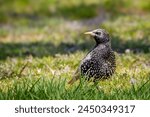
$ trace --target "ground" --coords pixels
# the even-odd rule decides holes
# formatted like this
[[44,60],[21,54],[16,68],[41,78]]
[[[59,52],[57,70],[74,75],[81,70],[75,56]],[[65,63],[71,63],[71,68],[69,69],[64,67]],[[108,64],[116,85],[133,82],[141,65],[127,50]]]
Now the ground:
[[[97,0],[70,0],[70,3],[63,1],[53,0],[45,1],[39,0],[36,5],[33,0],[26,0],[23,2],[15,0],[13,2],[9,1],[5,3],[1,3],[0,13],[2,17],[0,19],[0,99],[95,99],[150,99],[150,46],[150,21],[149,23],[150,15],[149,13],[150,9],[149,0],[142,0],[137,1],[123,0],[124,1],[116,0],[113,2],[106,0],[99,1]],[[87,82],[83,80],[79,83],[77,81],[74,85],[70,86],[66,83],[72,78],[73,74],[76,70],[81,60],[94,45],[94,40],[82,34],[86,31],[90,31],[96,28],[104,28],[109,32],[111,37],[112,47],[115,52],[117,63],[117,68],[115,74],[110,79],[101,81],[98,83],[99,89],[92,83]]]

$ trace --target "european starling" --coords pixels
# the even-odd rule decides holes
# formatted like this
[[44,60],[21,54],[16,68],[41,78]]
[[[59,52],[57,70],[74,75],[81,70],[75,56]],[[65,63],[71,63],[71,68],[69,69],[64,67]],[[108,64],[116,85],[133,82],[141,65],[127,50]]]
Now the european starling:
[[92,77],[94,82],[99,80],[102,79],[106,79],[110,77],[114,73],[116,66],[115,55],[112,49],[111,48],[111,44],[109,34],[103,29],[98,29],[88,32],[84,33],[90,35],[95,39],[96,43],[94,47],[85,57],[81,62],[78,68],[73,77],[73,78],[67,83],[72,84],[82,76],[85,76],[89,81]]

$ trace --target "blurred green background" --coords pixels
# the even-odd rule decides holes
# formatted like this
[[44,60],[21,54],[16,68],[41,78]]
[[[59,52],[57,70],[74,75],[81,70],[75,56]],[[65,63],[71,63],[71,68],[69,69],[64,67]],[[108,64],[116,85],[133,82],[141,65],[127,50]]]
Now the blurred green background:
[[[148,83],[150,78],[150,4],[150,0],[0,0],[0,99],[150,99],[149,89],[149,85],[143,85],[143,83]],[[66,86],[62,85],[61,89],[52,83],[48,85],[43,81],[39,80],[39,84],[34,82],[38,79],[65,79],[69,80],[79,64],[81,59],[82,59],[94,44],[94,41],[83,35],[83,32],[95,29],[97,28],[104,28],[109,32],[111,37],[112,47],[115,51],[117,62],[117,69],[112,79],[108,81],[101,81],[99,85],[103,88],[101,93],[97,93],[96,89],[86,88],[80,88],[78,89],[72,88],[66,92],[65,88]],[[136,81],[134,88],[130,81]],[[36,89],[39,87],[44,87],[41,91]],[[91,96],[91,90],[95,93]],[[43,96],[40,95],[43,90]],[[139,88],[142,93],[138,92]],[[77,91],[74,94],[74,89]],[[28,87],[25,89],[21,87]],[[27,66],[25,64],[29,62]],[[53,93],[57,91],[57,94]],[[85,91],[87,95],[84,95]]]
[[139,14],[146,14],[150,12],[150,1],[148,0],[116,0],[112,1],[108,0],[69,0],[71,1],[63,0],[15,0],[0,0],[0,22],[2,23],[6,23],[12,20],[23,18],[35,19],[40,17],[64,17],[70,19],[85,19],[94,17],[101,14],[98,12],[101,10],[108,13],[113,17],[115,17],[119,15]]
[[[112,42],[113,47],[118,51],[123,52],[128,48],[132,49],[134,51],[140,51],[149,52],[149,34],[150,24],[149,20],[150,14],[150,0],[116,0],[112,1],[108,0],[69,0],[71,1],[63,0],[4,0],[0,0],[0,41],[5,42],[7,41],[11,43],[15,42],[24,42],[18,45],[15,43],[16,47],[22,44],[35,41],[35,43],[41,41],[42,44],[45,41],[52,41],[52,44],[63,44],[66,46],[74,47],[76,43],[77,44],[84,44],[77,48],[83,47],[85,49],[89,47],[90,49],[90,45],[86,44],[84,40],[78,40],[77,38],[83,37],[82,33],[85,31],[90,30],[97,28],[104,28],[111,34],[114,39]],[[4,49],[4,53],[3,57],[6,58],[9,53]],[[36,56],[41,56],[45,51]],[[51,40],[58,38],[55,42]],[[60,45],[60,51],[60,54],[62,50]],[[15,51],[12,55],[17,54]],[[69,42],[65,45],[67,41]],[[39,54],[35,52],[34,54]],[[27,40],[26,42],[23,40]],[[116,43],[120,43],[119,45]],[[2,53],[0,57],[2,57]],[[21,38],[24,37],[25,39]]]

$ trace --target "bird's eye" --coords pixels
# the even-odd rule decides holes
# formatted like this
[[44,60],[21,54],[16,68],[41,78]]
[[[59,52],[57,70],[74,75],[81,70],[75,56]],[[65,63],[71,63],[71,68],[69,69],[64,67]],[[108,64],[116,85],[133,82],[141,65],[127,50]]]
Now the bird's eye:
[[101,35],[101,32],[97,32],[94,34]]

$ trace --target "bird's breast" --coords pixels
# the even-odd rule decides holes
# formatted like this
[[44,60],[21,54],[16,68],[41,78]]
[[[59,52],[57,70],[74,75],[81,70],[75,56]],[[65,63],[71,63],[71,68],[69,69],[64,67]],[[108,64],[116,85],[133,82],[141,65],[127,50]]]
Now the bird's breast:
[[91,58],[91,53],[89,53],[85,58],[85,60],[90,60]]

